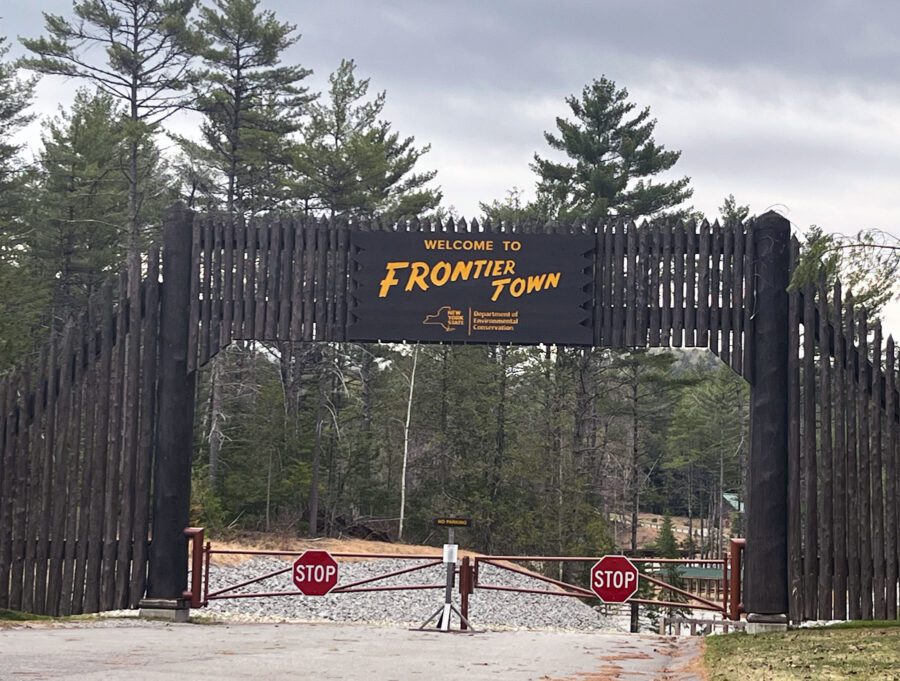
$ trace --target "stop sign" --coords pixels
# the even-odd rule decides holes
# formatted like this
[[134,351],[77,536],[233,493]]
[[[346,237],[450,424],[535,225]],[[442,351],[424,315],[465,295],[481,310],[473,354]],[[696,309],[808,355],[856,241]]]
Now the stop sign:
[[636,593],[638,588],[638,571],[634,564],[626,557],[621,555],[606,555],[591,568],[591,590],[605,603],[624,603]]
[[336,586],[338,579],[338,565],[332,556],[327,551],[319,550],[307,550],[296,559],[293,565],[293,579],[295,586],[306,596],[322,596],[327,594]]

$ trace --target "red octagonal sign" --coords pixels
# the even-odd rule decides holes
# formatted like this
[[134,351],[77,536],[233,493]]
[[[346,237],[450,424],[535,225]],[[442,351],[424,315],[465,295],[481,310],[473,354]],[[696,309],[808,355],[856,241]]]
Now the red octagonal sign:
[[327,594],[336,586],[338,579],[338,565],[332,556],[327,551],[319,550],[307,550],[296,559],[293,565],[293,579],[295,586],[306,596],[322,596]]
[[636,593],[638,588],[638,571],[636,567],[627,557],[620,555],[606,555],[591,568],[591,590],[605,603],[624,603]]

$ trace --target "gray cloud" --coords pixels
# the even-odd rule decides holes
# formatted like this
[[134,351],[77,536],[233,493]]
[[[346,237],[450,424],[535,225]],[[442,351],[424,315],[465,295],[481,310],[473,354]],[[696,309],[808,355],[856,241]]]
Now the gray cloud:
[[[695,189],[694,205],[712,215],[729,192],[759,213],[777,204],[799,229],[814,223],[835,231],[850,232],[874,225],[900,234],[900,39],[900,3],[889,0],[414,0],[263,0],[281,19],[296,24],[303,37],[286,58],[316,70],[311,85],[320,90],[342,57],[356,58],[360,75],[372,77],[372,88],[389,92],[385,114],[399,131],[433,147],[422,166],[437,169],[446,200],[466,215],[476,214],[478,201],[499,198],[514,184],[530,192],[534,179],[527,166],[535,151],[546,152],[542,132],[567,113],[563,100],[603,73],[628,88],[637,104],[650,107],[659,121],[656,140],[683,153],[674,175],[690,175]],[[41,10],[70,14],[69,0],[45,0],[1,10],[0,34],[34,36],[42,31]],[[46,78],[39,90],[38,113],[49,116],[74,90],[73,84]],[[888,327],[900,328],[900,307],[887,309]],[[191,120],[172,121],[190,132]],[[31,145],[37,144],[37,127],[29,131]]]
[[[399,131],[433,147],[424,164],[437,168],[447,201],[471,215],[480,201],[499,197],[513,184],[529,189],[534,181],[527,166],[535,151],[546,151],[541,132],[552,128],[555,116],[567,114],[562,99],[603,73],[628,87],[637,103],[650,106],[659,120],[656,138],[666,146],[684,151],[676,173],[693,177],[696,206],[714,213],[723,193],[733,192],[759,210],[777,202],[804,207],[793,216],[800,225],[815,222],[846,230],[871,222],[900,228],[900,220],[891,217],[895,201],[882,190],[898,180],[900,99],[900,43],[893,34],[900,21],[900,3],[856,1],[608,0],[384,0],[380,2],[341,0],[294,2],[267,0],[263,4],[297,26],[303,37],[287,57],[315,69],[314,87],[321,88],[342,57],[357,58],[360,74],[372,77],[373,88],[388,90],[387,116]],[[1,32],[31,36],[41,32],[40,9],[68,14],[71,6],[66,0],[45,0],[40,7],[22,4],[0,22]],[[56,80],[41,86],[41,113],[47,114],[61,91]]]
[[900,23],[900,4],[890,2],[689,0],[671,1],[524,0],[401,2],[366,3],[340,0],[285,7],[285,16],[294,15],[315,53],[358,51],[372,56],[368,67],[377,71],[388,70],[398,78],[417,82],[466,83],[471,87],[488,86],[519,90],[538,88],[566,79],[572,68],[582,64],[615,66],[636,58],[644,62],[661,59],[691,65],[712,65],[723,70],[762,68],[809,77],[845,80],[851,83],[895,83],[900,71],[900,45],[892,33]]

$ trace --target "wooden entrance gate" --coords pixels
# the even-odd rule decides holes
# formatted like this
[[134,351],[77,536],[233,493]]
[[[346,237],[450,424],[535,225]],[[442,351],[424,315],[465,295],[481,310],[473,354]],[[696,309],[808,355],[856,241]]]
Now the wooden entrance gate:
[[127,271],[47,345],[37,363],[24,362],[0,380],[0,606],[46,613],[88,612],[137,605],[141,598],[179,600],[187,584],[187,549],[182,532],[188,522],[194,390],[197,370],[232,341],[345,341],[354,316],[352,231],[404,231],[492,235],[540,232],[591,239],[588,319],[594,347],[707,347],[751,384],[751,444],[744,602],[746,612],[800,619],[833,613],[866,618],[896,612],[898,522],[896,517],[898,404],[892,340],[883,361],[880,334],[869,345],[865,311],[843,312],[839,287],[830,299],[821,287],[788,295],[791,247],[788,221],[773,212],[740,225],[677,223],[522,226],[414,221],[393,227],[376,223],[345,225],[281,216],[243,225],[221,216],[196,215],[177,205],[166,214],[161,254],[153,248],[140,267]]

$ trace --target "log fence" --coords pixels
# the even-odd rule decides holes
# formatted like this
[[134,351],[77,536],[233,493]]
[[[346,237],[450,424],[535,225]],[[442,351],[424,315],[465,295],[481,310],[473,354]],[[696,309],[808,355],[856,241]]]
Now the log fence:
[[[898,390],[896,346],[837,283],[821,278],[800,290],[766,289],[773,228],[787,230],[782,218],[767,216],[741,225],[666,221],[640,225],[623,221],[571,227],[417,220],[391,226],[375,221],[350,225],[282,215],[243,222],[214,214],[194,216],[183,209],[169,213],[165,249],[153,248],[142,258],[132,257],[118,279],[95,294],[84,314],[69,321],[38,353],[0,377],[0,607],[55,615],[134,607],[152,590],[174,591],[183,575],[168,576],[166,564],[185,562],[186,548],[172,548],[187,523],[183,492],[190,449],[165,423],[190,433],[192,401],[173,407],[171,385],[187,394],[196,372],[232,342],[344,342],[354,313],[352,230],[500,234],[540,232],[593,235],[593,346],[611,348],[654,347],[707,348],[771,401],[773,373],[759,374],[761,365],[781,366],[787,415],[763,410],[771,422],[784,418],[784,452],[775,440],[773,455],[757,433],[752,448],[746,571],[783,582],[785,595],[763,596],[752,579],[747,587],[748,611],[788,611],[792,620],[897,618],[900,394]],[[783,318],[769,313],[773,303],[784,306]],[[172,487],[178,488],[176,504],[165,504]],[[796,240],[789,248],[794,260],[800,251]]]
[[[898,493],[900,489],[898,439],[900,396],[897,391],[897,347],[892,335],[884,342],[881,326],[863,307],[856,306],[852,292],[843,293],[840,281],[828,282],[822,273],[817,281],[791,292],[790,354],[791,362],[790,431],[789,446],[790,614],[792,621],[843,619],[896,619],[898,615],[898,564],[900,560]],[[795,259],[799,253],[799,244],[794,240],[792,250]]]

